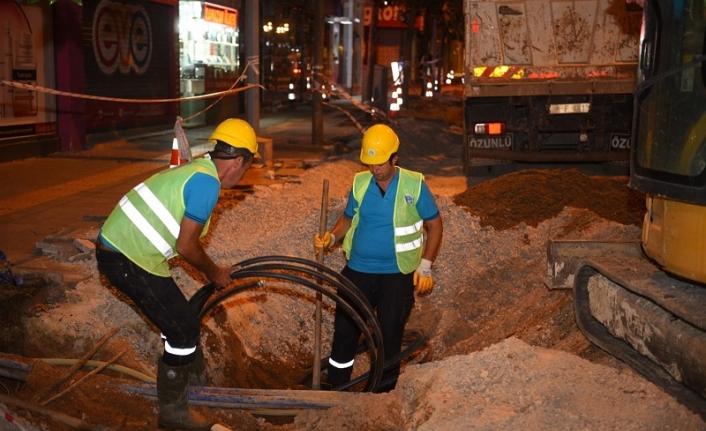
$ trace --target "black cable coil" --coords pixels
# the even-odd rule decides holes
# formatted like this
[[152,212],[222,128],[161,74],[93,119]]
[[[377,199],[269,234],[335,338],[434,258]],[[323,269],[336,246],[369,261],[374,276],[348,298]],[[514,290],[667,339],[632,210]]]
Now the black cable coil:
[[[212,282],[202,286],[189,300],[190,304],[199,311],[199,317],[202,321],[219,303],[243,291],[263,286],[263,279],[269,278],[292,282],[311,289],[331,299],[349,315],[362,331],[365,343],[360,345],[358,351],[368,350],[370,355],[370,371],[333,390],[345,390],[365,380],[364,392],[372,392],[385,383],[380,380],[385,369],[401,361],[425,344],[426,336],[420,331],[405,331],[405,340],[414,339],[410,346],[388,361],[384,361],[382,334],[373,308],[367,299],[352,282],[340,274],[317,262],[296,257],[272,255],[248,259],[233,266],[235,270],[231,273],[231,279],[236,280],[258,279],[258,280],[231,287],[222,291],[216,296],[211,298],[216,289]],[[321,361],[322,371],[328,366],[328,357]]]

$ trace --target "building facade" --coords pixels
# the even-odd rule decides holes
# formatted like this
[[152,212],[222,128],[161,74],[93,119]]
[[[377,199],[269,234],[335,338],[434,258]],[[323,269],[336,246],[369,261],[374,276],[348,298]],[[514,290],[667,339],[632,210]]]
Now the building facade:
[[[369,47],[376,49],[377,63],[388,69],[402,58],[402,50],[407,42],[403,10],[395,6],[381,7],[378,18],[379,32],[375,42],[368,39],[371,8],[370,0],[324,0],[324,33],[322,66],[315,69],[314,56],[316,44],[316,13],[313,2],[301,0],[259,0],[259,23],[249,23],[243,0],[84,0],[82,7],[68,0],[29,5],[17,0],[0,0],[0,13],[10,18],[0,23],[0,32],[5,36],[0,44],[0,79],[14,85],[0,85],[0,161],[40,156],[59,151],[80,151],[97,143],[148,131],[171,129],[180,116],[186,125],[216,124],[229,117],[242,116],[246,110],[244,92],[222,97],[203,97],[245,85],[244,74],[256,73],[263,88],[260,92],[263,109],[308,101],[311,96],[314,70],[321,70],[326,80],[335,83],[352,95],[360,95],[365,79]],[[259,38],[259,62],[246,57],[245,42],[250,34]]]

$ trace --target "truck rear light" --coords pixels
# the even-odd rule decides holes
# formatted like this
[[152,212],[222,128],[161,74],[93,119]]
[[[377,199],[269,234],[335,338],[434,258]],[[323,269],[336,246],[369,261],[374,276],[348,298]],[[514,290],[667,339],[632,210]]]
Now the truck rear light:
[[492,122],[488,123],[476,123],[474,127],[474,134],[496,135],[500,135],[505,133],[505,124],[497,122]]

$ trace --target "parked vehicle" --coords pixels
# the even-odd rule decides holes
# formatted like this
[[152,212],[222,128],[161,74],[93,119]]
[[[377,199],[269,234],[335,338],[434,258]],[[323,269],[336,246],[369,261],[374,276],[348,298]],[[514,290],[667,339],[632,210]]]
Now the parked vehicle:
[[577,1],[555,0],[465,0],[465,137],[464,169],[467,175],[482,174],[495,165],[507,165],[514,161],[533,162],[609,162],[628,164],[633,101],[632,95],[635,88],[642,7],[619,0],[585,0]]

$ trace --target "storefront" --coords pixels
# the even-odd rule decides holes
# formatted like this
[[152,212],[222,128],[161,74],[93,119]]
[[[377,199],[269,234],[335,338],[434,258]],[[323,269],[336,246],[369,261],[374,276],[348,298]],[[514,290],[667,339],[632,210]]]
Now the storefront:
[[[42,87],[54,88],[54,47],[52,39],[52,24],[48,7],[40,5],[22,5],[13,0],[0,0],[0,35],[0,80]],[[55,97],[26,89],[0,85],[0,162],[18,158],[42,155],[59,149],[57,131]]]
[[[376,48],[377,64],[388,67],[393,62],[398,62],[401,58],[401,51],[404,45],[404,40],[407,30],[407,25],[405,21],[405,10],[403,6],[395,6],[389,5],[378,9],[377,32],[378,39]],[[372,6],[368,5],[363,9],[363,22],[365,29],[366,39],[372,19]],[[415,28],[419,31],[423,31],[423,18],[421,15],[415,18]]]
[[[180,73],[180,97],[186,98],[228,90],[232,88],[242,87],[245,83],[236,81],[242,72],[240,61],[240,37],[238,25],[238,10],[201,1],[180,1],[179,6],[179,51]],[[215,98],[181,101],[181,115],[187,125],[206,124],[215,124],[227,118],[237,116],[239,111],[238,94],[227,96],[221,99]]]

